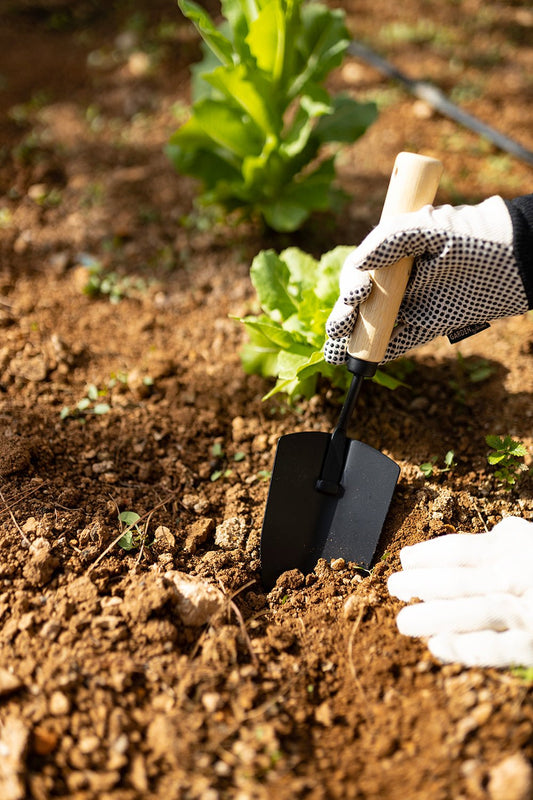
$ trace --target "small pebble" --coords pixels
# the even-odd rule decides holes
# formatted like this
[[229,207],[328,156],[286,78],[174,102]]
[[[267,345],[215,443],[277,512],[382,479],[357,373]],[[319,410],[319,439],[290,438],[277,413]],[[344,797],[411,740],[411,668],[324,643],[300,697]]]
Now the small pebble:
[[533,796],[533,766],[520,752],[505,758],[489,771],[488,793],[491,800],[530,800]]
[[67,696],[62,691],[55,691],[51,696],[49,702],[49,711],[52,716],[60,716],[67,715],[70,711],[70,702]]
[[8,695],[16,691],[23,686],[22,682],[17,676],[5,669],[0,669],[0,696]]

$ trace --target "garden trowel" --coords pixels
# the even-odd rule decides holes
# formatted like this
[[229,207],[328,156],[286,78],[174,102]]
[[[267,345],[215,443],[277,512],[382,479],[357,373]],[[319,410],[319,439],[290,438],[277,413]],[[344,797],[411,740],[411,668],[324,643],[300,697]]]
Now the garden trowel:
[[[375,554],[400,471],[397,464],[379,451],[359,441],[348,438],[347,430],[364,378],[373,376],[384,356],[410,273],[412,258],[404,258],[395,265],[372,273],[373,288],[370,297],[361,305],[356,325],[348,346],[348,368],[354,375],[333,434],[325,432],[302,432],[282,436],[278,443],[261,534],[261,570],[264,587],[269,590],[282,572],[296,568],[305,573],[312,571],[318,559],[342,558],[368,569]],[[400,153],[395,162],[382,213],[382,219],[400,213],[414,211],[433,202],[442,171],[442,164],[434,159],[410,153]]]

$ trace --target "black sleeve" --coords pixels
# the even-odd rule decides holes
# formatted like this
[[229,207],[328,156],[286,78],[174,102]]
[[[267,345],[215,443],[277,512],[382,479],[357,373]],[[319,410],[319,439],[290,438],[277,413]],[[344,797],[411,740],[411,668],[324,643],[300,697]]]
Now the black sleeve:
[[533,193],[509,201],[505,201],[513,223],[513,248],[528,299],[530,309],[533,308]]

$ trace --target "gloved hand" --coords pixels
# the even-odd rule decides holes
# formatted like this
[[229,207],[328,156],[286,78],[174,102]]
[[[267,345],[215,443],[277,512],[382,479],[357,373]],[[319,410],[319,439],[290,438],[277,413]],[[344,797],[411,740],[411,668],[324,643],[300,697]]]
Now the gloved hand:
[[398,630],[403,634],[416,637],[429,637],[428,647],[437,658],[445,662],[458,662],[468,666],[533,666],[533,523],[516,517],[508,517],[501,521],[487,534],[450,534],[402,549],[400,554],[403,571],[391,575],[388,582],[388,592],[404,601],[419,598],[422,602],[402,608],[397,617]]
[[494,196],[476,206],[438,207],[427,206],[417,212],[395,216],[380,223],[346,259],[340,274],[340,295],[326,324],[327,340],[324,351],[326,361],[333,364],[346,363],[346,347],[357,318],[358,306],[370,293],[371,281],[367,271],[386,268],[405,256],[415,256],[414,265],[398,315],[397,323],[383,361],[395,359],[414,347],[425,343],[440,335],[449,335],[452,340],[464,338],[466,326],[481,326],[495,319],[525,313],[528,309],[528,301],[513,250],[513,225],[508,208],[500,197]]

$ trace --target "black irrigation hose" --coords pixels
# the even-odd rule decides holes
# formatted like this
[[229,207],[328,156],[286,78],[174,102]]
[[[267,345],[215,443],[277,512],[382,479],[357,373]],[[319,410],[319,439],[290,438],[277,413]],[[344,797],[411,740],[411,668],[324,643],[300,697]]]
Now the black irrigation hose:
[[500,149],[513,155],[530,165],[533,166],[533,152],[461,109],[449,100],[443,92],[428,82],[412,79],[391,64],[364,44],[352,41],[347,49],[349,54],[371,65],[387,76],[400,82],[415,96],[424,101],[438,112],[489,140]]

